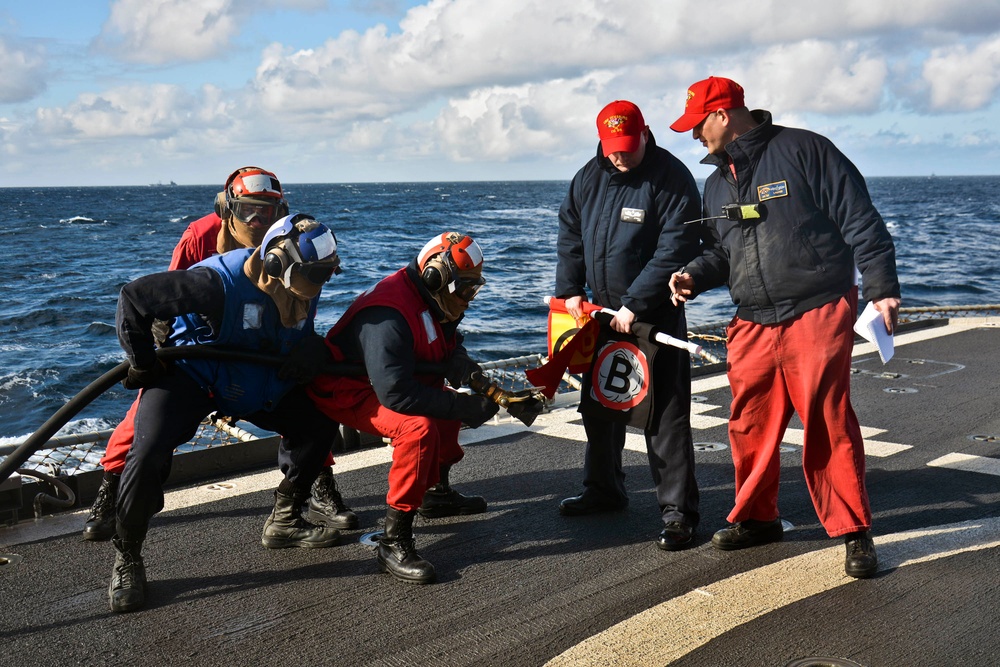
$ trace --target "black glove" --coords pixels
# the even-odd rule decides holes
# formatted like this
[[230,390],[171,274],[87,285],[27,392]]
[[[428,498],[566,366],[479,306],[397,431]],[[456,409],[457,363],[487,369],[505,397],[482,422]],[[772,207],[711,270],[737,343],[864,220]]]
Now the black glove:
[[162,377],[167,374],[167,368],[164,362],[157,359],[154,365],[148,369],[141,369],[130,366],[128,373],[126,378],[122,380],[122,386],[128,390],[133,390],[148,387],[154,384]]
[[455,400],[455,405],[453,411],[453,418],[457,419],[472,428],[477,428],[497,414],[500,406],[488,398],[481,395],[457,393]]
[[475,372],[482,373],[482,368],[469,357],[468,353],[463,347],[459,346],[455,350],[448,362],[448,367],[445,376],[449,384],[456,389],[468,384],[471,375]]
[[278,371],[278,378],[282,380],[293,381],[299,384],[307,383],[320,373],[325,365],[331,361],[332,357],[329,349],[326,345],[323,337],[314,334],[303,339],[289,355]]

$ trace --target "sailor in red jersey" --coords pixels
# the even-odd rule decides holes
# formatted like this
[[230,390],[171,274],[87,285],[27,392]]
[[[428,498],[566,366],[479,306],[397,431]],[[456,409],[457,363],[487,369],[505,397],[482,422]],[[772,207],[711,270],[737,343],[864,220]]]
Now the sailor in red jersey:
[[[483,256],[479,244],[468,236],[450,231],[432,239],[408,265],[387,277],[359,296],[327,335],[327,357],[314,360],[317,364],[330,360],[364,363],[369,375],[361,377],[318,376],[307,390],[322,412],[341,424],[392,439],[393,463],[389,473],[385,533],[377,548],[379,568],[408,583],[425,584],[435,580],[434,567],[416,552],[411,528],[415,514],[430,518],[485,512],[485,499],[464,496],[449,485],[449,470],[465,456],[457,440],[461,424],[476,428],[497,414],[498,405],[484,396],[456,392],[444,387],[445,378],[454,388],[468,383],[470,375],[482,369],[468,357],[456,328],[482,285]],[[440,364],[442,371],[429,374],[417,365]]]
[[[234,171],[226,180],[223,191],[217,194],[213,212],[193,222],[186,228],[174,250],[168,270],[185,270],[210,256],[242,248],[258,247],[271,224],[288,213],[288,207],[279,181],[273,173],[254,166],[246,166]],[[109,439],[101,463],[104,470],[104,477],[83,531],[84,539],[98,541],[110,540],[115,530],[117,489],[126,456],[134,440],[134,419],[139,401],[137,397]],[[313,488],[309,506],[311,519],[341,530],[357,527],[357,518],[343,500],[332,474],[333,458],[331,454]]]

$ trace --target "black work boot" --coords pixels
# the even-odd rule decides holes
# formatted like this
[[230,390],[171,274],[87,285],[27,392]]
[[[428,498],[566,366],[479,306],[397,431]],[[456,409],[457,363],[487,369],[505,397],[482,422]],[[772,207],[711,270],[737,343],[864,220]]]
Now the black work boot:
[[305,492],[296,491],[289,493],[280,487],[275,492],[275,505],[264,526],[262,537],[262,546],[273,549],[293,547],[314,548],[329,547],[335,545],[340,533],[334,528],[312,524],[302,517],[302,511],[310,496]]
[[133,611],[141,608],[145,603],[146,573],[141,553],[142,540],[134,540],[122,539],[116,535],[112,541],[116,551],[116,556],[109,588],[109,598],[111,611],[119,613]]
[[476,514],[485,512],[487,508],[486,500],[479,496],[465,496],[450,486],[448,478],[450,466],[440,466],[440,481],[425,492],[422,504],[416,511],[424,518],[439,518],[451,516]]
[[407,583],[420,584],[432,583],[435,579],[435,572],[432,564],[420,557],[416,550],[412,530],[412,523],[416,512],[406,512],[390,507],[387,510],[384,536],[380,540],[375,554],[381,571],[389,573],[398,579]]
[[731,524],[727,528],[717,531],[713,536],[711,543],[718,550],[736,550],[783,540],[783,525],[780,517],[770,521],[748,520]]
[[856,578],[866,578],[871,577],[878,571],[878,559],[873,541],[868,531],[858,531],[845,535],[846,554],[845,563],[845,573],[849,576]]
[[105,541],[111,539],[115,533],[116,515],[116,498],[120,478],[119,474],[105,472],[100,486],[83,530],[83,538],[92,541]]
[[303,516],[309,522],[338,529],[348,530],[358,527],[358,519],[354,512],[346,505],[338,489],[331,467],[325,467],[316,480],[311,488],[311,494]]

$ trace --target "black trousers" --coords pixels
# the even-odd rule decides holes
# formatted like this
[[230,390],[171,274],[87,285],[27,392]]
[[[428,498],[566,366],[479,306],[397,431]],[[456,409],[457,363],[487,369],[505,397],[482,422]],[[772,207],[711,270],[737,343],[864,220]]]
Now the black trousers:
[[[650,428],[644,432],[649,463],[663,522],[680,521],[694,527],[699,523],[699,492],[695,475],[695,461],[690,423],[691,377],[689,352],[673,347],[661,347],[655,356],[651,373],[653,388],[653,412]],[[597,494],[611,502],[628,503],[622,459],[626,435],[626,425],[596,418],[583,414],[582,418],[587,438],[584,467],[584,485],[586,494]],[[676,337],[687,336],[684,330],[670,334]]]
[[[218,408],[214,400],[185,372],[175,367],[172,373],[142,391],[135,419],[135,439],[127,455],[118,490],[117,515],[119,526],[125,529],[130,539],[143,539],[150,518],[164,507],[163,485],[170,473],[174,449],[192,438],[202,420]],[[317,409],[302,387],[296,387],[282,398],[273,411],[261,411],[240,417],[266,430],[282,434],[278,455],[278,465],[286,480],[296,488],[308,492],[330,451],[339,426]]]

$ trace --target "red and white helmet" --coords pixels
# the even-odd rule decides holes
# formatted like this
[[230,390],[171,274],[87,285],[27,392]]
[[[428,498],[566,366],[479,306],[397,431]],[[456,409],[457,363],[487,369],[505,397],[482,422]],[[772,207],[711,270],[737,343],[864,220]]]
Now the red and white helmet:
[[248,224],[255,221],[266,227],[288,213],[288,207],[284,197],[280,182],[274,174],[258,167],[249,166],[238,169],[227,178],[225,188],[226,206],[238,219]]
[[456,232],[446,232],[427,242],[417,256],[418,267],[421,272],[425,269],[430,259],[444,252],[457,271],[469,271],[481,269],[484,259],[482,250],[478,243],[470,237]]
[[485,283],[482,273],[484,258],[482,250],[478,243],[469,236],[455,232],[446,232],[427,242],[417,256],[417,267],[423,281],[432,294],[440,294],[446,291],[457,296],[465,302],[471,301]]
[[231,174],[227,179],[225,187],[228,195],[232,198],[245,197],[252,197],[279,200],[283,199],[283,193],[280,182],[274,174],[258,167],[249,166],[240,168]]

